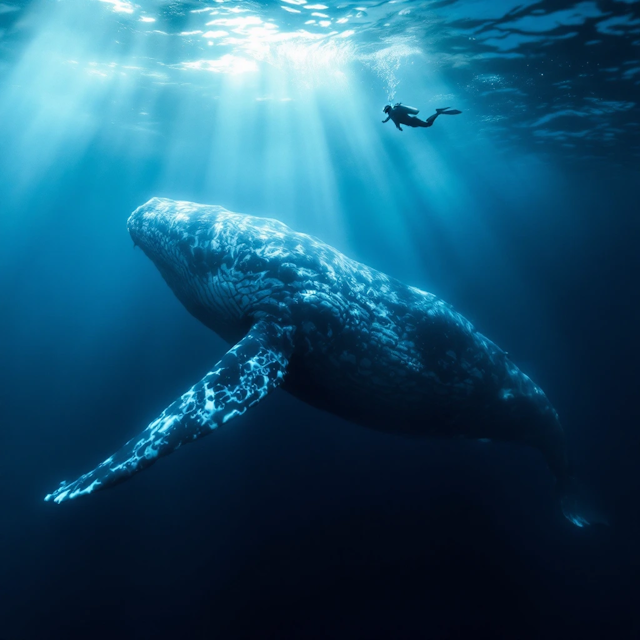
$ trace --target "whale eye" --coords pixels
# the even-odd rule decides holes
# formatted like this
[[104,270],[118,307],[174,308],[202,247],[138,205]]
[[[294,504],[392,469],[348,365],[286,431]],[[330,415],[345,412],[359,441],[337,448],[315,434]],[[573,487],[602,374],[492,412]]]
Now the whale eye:
[[278,278],[285,284],[289,284],[295,281],[298,277],[298,272],[295,265],[289,263],[283,263],[279,268],[277,274]]
[[181,251],[185,253],[191,251],[192,243],[191,238],[188,236],[184,236],[178,241],[178,245]]
[[243,258],[241,265],[242,265],[242,268],[248,272],[255,273],[259,273],[265,271],[269,268],[269,263],[263,258],[257,255],[253,254],[249,254]]

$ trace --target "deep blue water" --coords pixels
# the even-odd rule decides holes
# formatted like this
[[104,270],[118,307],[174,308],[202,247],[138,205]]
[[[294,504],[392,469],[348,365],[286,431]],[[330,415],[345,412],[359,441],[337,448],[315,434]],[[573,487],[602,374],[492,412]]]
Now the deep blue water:
[[[639,638],[637,606],[640,590],[639,271],[640,131],[640,4],[632,1],[323,3],[323,10],[294,3],[3,1],[0,6],[0,638],[6,640],[112,638]],[[554,498],[553,480],[538,452],[513,445],[404,439],[355,427],[277,391],[225,429],[175,454],[117,488],[58,506],[43,502],[44,494],[95,465],[143,428],[222,356],[227,345],[188,314],[141,251],[134,251],[124,223],[131,211],[154,195],[222,205],[233,211],[273,217],[334,245],[348,255],[445,299],[499,345],[543,388],[561,415],[583,490],[611,524],[578,530],[562,518]],[[380,124],[387,100],[416,104],[425,118],[438,106],[463,110],[423,131]]]

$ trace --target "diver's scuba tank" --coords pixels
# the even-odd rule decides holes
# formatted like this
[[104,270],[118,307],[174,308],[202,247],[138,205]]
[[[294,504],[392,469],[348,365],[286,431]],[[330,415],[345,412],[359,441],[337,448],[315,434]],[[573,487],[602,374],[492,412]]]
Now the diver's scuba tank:
[[394,110],[408,114],[415,115],[419,113],[418,109],[410,106],[404,105],[401,103],[396,103],[394,106]]

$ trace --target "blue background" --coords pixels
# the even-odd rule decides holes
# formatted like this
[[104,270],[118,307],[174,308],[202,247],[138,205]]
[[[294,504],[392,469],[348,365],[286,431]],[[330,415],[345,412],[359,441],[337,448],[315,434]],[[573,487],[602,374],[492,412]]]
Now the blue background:
[[[113,19],[108,6],[61,3],[53,8],[37,3],[23,9],[30,21],[5,50],[0,104],[0,636],[6,640],[53,638],[509,638],[638,637],[639,444],[638,151],[635,129],[601,140],[548,141],[502,104],[503,121],[482,119],[497,110],[498,93],[478,90],[486,73],[509,77],[510,57],[493,61],[491,69],[448,67],[411,59],[396,70],[397,98],[421,105],[421,117],[450,101],[463,115],[440,119],[428,131],[381,126],[382,108],[393,86],[362,61],[344,64],[345,78],[307,86],[274,66],[253,75],[218,75],[202,84],[154,84],[146,78],[80,76],[73,65],[52,68],[56,43],[80,51],[106,51],[112,46],[111,27],[84,28],[90,14],[101,24]],[[593,504],[606,513],[611,526],[579,530],[563,520],[554,499],[552,478],[538,452],[511,445],[411,440],[368,431],[312,409],[279,390],[221,432],[177,453],[126,484],[59,507],[42,502],[46,493],[92,467],[138,432],[213,365],[228,346],[188,315],[125,231],[129,212],[154,195],[217,204],[234,211],[276,217],[361,261],[448,300],[542,386],[562,416],[579,476]],[[618,113],[637,123],[637,84],[607,86],[596,79],[584,92],[635,105]],[[577,57],[564,40],[553,52],[555,74]],[[556,90],[546,86],[521,100],[533,111]],[[513,81],[521,92],[538,73],[521,66]],[[136,52],[124,33],[118,65]],[[16,10],[0,14],[9,35],[17,22]],[[166,55],[181,60],[184,52],[167,47]]]

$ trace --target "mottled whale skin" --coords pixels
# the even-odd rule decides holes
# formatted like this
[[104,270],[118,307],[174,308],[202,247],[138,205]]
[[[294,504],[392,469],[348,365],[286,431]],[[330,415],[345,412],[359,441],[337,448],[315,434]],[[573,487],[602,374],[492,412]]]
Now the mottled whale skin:
[[542,390],[512,363],[505,353],[438,297],[405,284],[349,258],[313,237],[295,232],[278,221],[229,212],[221,207],[154,198],[132,213],[127,225],[135,244],[142,248],[188,311],[233,346],[205,377],[170,406],[138,436],[90,472],[45,497],[58,503],[118,483],[184,444],[209,433],[250,407],[278,386],[311,405],[367,427],[400,434],[485,439],[523,443],[539,449],[554,474],[566,517],[579,527],[588,522],[574,512],[567,490],[572,483],[563,431],[556,412]]

